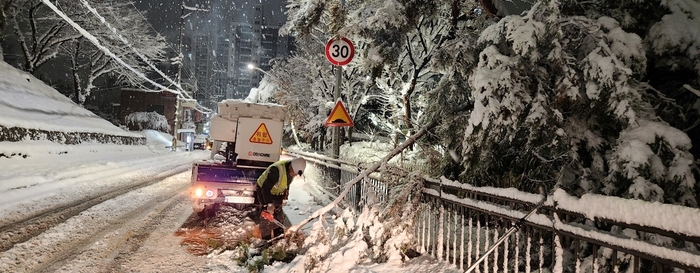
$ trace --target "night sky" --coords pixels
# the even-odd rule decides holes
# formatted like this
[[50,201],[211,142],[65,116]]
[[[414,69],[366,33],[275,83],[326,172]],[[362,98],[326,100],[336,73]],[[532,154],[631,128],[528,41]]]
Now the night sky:
[[[200,26],[210,27],[214,29],[217,28],[218,21],[222,19],[224,14],[231,18],[237,22],[248,22],[247,14],[251,12],[253,4],[264,4],[266,6],[272,6],[279,7],[276,11],[272,8],[268,8],[264,15],[269,22],[268,23],[277,25],[285,20],[284,8],[287,0],[184,0],[186,6],[214,7],[207,13],[195,12],[187,19],[193,19],[197,18],[206,22]],[[137,8],[147,13],[148,20],[155,30],[164,35],[170,44],[177,44],[179,29],[179,19],[181,12],[181,8],[182,0],[137,0],[133,3]],[[189,23],[185,23],[186,31],[198,28],[198,26]]]
[[177,36],[179,32],[178,26],[180,14],[180,7],[183,1],[179,0],[137,0],[133,2],[137,9],[147,12],[147,18],[149,22],[155,30],[165,36],[168,41],[173,44],[177,44]]

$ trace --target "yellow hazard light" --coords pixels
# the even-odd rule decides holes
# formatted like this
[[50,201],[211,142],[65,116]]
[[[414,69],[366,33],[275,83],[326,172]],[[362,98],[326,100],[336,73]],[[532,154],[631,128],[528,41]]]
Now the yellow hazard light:
[[203,189],[199,188],[195,189],[194,195],[197,197],[202,197],[203,195]]

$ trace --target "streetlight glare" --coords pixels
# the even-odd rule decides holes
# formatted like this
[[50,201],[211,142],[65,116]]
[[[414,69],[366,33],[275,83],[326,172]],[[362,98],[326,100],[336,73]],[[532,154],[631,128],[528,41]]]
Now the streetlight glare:
[[255,69],[256,67],[254,64],[250,63],[248,63],[247,66],[248,69],[251,70]]

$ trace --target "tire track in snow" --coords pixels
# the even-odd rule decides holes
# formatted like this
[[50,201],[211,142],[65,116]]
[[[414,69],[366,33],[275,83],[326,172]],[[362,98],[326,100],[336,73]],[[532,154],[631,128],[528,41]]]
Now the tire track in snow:
[[106,192],[102,192],[58,206],[42,212],[27,219],[1,226],[0,227],[0,253],[10,249],[16,244],[24,242],[59,224],[64,222],[68,219],[98,204],[137,189],[149,186],[165,179],[187,171],[192,166],[186,165],[161,173],[151,179],[119,187]]
[[[143,215],[164,210],[170,207],[171,203],[184,199],[186,195],[176,196],[189,186],[189,175],[181,172],[177,175],[171,175],[164,179],[149,181],[149,186],[135,187],[123,194],[94,206],[55,226],[40,235],[20,244],[16,244],[13,248],[0,254],[0,272],[42,272],[49,271],[66,266],[82,266],[86,268],[67,271],[78,272],[95,272],[91,270],[104,262],[103,254],[95,255],[89,248],[107,246],[105,253],[110,253],[113,245],[119,246],[126,239],[136,232],[140,226],[158,222],[157,214],[152,220],[143,221]],[[125,232],[126,236],[120,235],[118,231],[121,227],[127,227]],[[117,238],[113,243],[99,242],[104,239]],[[89,260],[93,256],[97,261],[84,263]],[[143,232],[148,233],[150,229],[146,228]],[[72,259],[82,257],[76,262]],[[135,225],[137,228],[128,228]]]
[[56,256],[56,263],[47,266],[40,272],[119,272],[122,264],[143,245],[145,241],[163,222],[166,218],[170,218],[173,213],[181,214],[182,207],[178,212],[175,208],[189,201],[186,195],[180,194],[188,188],[189,184],[173,190],[169,190],[119,218],[112,221],[114,222],[86,240],[82,243],[85,247],[77,249],[70,249]]
[[111,168],[101,169],[94,169],[90,172],[86,172],[82,175],[68,179],[59,180],[32,188],[15,190],[10,194],[3,194],[9,199],[2,200],[9,203],[0,207],[0,232],[2,227],[15,222],[19,222],[41,214],[60,206],[64,206],[68,203],[73,204],[72,200],[81,200],[88,196],[95,196],[109,193],[115,189],[122,188],[126,185],[140,184],[163,172],[186,165],[191,167],[192,159],[176,157],[156,157],[143,160],[136,160],[138,164],[125,163],[119,164],[107,164]]

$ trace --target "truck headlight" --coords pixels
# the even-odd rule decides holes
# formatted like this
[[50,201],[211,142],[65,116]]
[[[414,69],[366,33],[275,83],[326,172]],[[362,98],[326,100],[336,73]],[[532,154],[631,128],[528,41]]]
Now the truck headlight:
[[200,188],[196,188],[198,189],[195,189],[194,195],[197,197],[202,197],[203,193],[203,190]]
[[210,189],[211,190],[207,190],[205,194],[206,194],[206,196],[210,198],[214,196],[214,191]]

